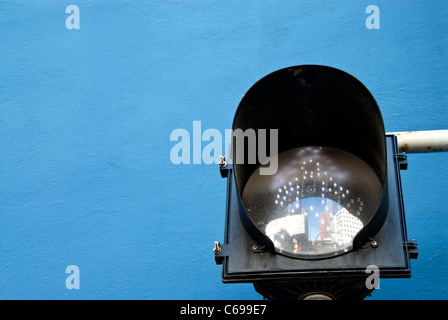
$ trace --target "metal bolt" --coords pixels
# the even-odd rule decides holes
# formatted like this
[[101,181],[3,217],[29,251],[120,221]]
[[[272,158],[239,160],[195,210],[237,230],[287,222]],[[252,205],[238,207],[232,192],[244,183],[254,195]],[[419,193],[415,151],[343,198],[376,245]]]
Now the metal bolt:
[[258,246],[256,244],[252,246],[253,251],[254,250],[258,250]]
[[220,244],[220,242],[216,241],[214,243],[214,247],[213,251],[215,254],[219,254],[222,250]]
[[218,164],[221,168],[224,168],[227,164],[225,160],[225,157],[224,156],[220,156],[220,160]]
[[371,246],[374,248],[378,247],[378,245],[377,241],[373,240],[371,243]]

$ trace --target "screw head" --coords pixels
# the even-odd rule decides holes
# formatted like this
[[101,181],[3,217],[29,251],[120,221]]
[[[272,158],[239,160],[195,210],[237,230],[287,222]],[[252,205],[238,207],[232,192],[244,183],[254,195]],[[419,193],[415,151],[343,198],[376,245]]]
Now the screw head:
[[214,246],[213,252],[216,254],[219,254],[222,250],[220,244],[220,242],[215,241]]
[[224,168],[227,164],[225,160],[225,156],[220,156],[220,160],[219,163],[218,163],[221,168]]

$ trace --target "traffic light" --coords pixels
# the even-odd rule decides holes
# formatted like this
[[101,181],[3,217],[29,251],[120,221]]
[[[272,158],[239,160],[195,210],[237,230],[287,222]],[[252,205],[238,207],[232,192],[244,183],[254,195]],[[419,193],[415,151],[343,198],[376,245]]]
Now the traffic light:
[[254,84],[244,96],[237,109],[232,126],[233,134],[231,159],[222,159],[220,166],[221,175],[227,179],[226,223],[223,243],[216,242],[214,250],[216,263],[223,266],[222,279],[225,283],[252,282],[257,292],[270,299],[363,299],[376,288],[365,284],[372,266],[377,269],[381,278],[411,277],[410,258],[417,258],[417,242],[408,240],[407,236],[401,185],[400,170],[407,168],[406,154],[398,152],[396,136],[386,134],[380,109],[372,95],[362,83],[347,73],[331,67],[315,65],[302,65],[282,69],[269,74]]

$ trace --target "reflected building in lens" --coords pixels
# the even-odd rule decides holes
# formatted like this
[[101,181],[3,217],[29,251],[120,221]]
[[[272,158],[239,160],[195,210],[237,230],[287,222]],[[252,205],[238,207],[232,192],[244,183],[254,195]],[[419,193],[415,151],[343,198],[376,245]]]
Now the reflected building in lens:
[[353,239],[361,229],[363,225],[360,219],[351,214],[347,209],[341,208],[333,216],[329,223],[328,229],[332,236],[332,240],[338,244],[351,243]]
[[330,241],[339,244],[350,244],[353,240],[353,239],[363,226],[361,220],[353,215],[345,208],[333,201],[327,198],[326,210],[319,215],[320,227],[320,241]]
[[320,232],[321,240],[323,241],[329,239],[330,239],[330,231],[329,227],[330,219],[330,214],[328,211],[324,211],[326,212],[321,213],[319,217],[320,223]]

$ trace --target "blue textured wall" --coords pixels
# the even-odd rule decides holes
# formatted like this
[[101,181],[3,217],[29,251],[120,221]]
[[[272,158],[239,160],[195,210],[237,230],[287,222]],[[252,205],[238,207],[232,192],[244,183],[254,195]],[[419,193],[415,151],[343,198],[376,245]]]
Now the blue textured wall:
[[[221,283],[221,266],[215,265],[211,249],[215,240],[223,241],[226,181],[221,179],[216,165],[173,165],[170,160],[170,133],[178,127],[192,131],[192,121],[201,120],[203,128],[230,129],[237,104],[251,85],[263,76],[277,69],[297,64],[323,64],[346,70],[364,83],[374,95],[382,110],[387,131],[448,129],[448,1],[310,1],[116,1],[1,1],[0,6],[0,299],[260,299],[250,284],[225,285]],[[383,280],[370,299],[448,299],[448,273],[447,154],[409,155],[409,170],[402,173],[409,237],[419,241],[419,260],[412,260],[412,279]],[[72,264],[80,267],[81,290],[67,290],[65,267]],[[370,30],[365,27],[366,7],[371,4],[380,7],[380,30]],[[65,8],[72,3],[80,8],[80,29],[67,30]]]

